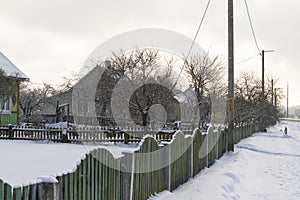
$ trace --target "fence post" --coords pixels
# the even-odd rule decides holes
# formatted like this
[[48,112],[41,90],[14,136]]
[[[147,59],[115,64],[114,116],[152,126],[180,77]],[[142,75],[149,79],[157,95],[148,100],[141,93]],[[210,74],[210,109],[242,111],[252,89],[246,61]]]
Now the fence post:
[[129,134],[125,132],[124,133],[124,144],[128,144],[129,142]]
[[16,200],[21,200],[22,198],[22,187],[17,187],[19,188],[13,188],[13,199]]
[[123,152],[124,156],[124,157],[121,158],[121,169],[120,167],[121,173],[121,194],[122,200],[130,200],[131,196],[132,196],[131,193],[132,178],[132,173],[133,175],[134,171],[132,171],[133,161],[133,153],[125,152]]
[[8,185],[10,184],[4,183],[4,199],[7,200],[12,200],[12,194],[13,190],[12,192],[12,186]]
[[0,200],[3,200],[4,198],[4,183],[0,178]]
[[8,127],[9,138],[12,139],[14,136],[13,131],[13,127],[14,126],[10,125]]
[[62,136],[61,140],[63,143],[67,143],[68,141],[68,132],[66,128],[65,127],[62,131],[61,137]]
[[189,169],[189,178],[192,178],[194,173],[193,169],[194,170],[193,166],[194,168],[194,162],[193,158],[194,160],[193,153],[193,143],[194,137],[190,137],[189,139],[191,140],[187,142],[189,143],[187,144],[190,144],[188,148],[188,159],[189,167],[188,165]]
[[37,186],[37,199],[50,200],[59,200],[59,186],[58,181],[56,178],[52,177],[42,177],[37,179],[41,181]]

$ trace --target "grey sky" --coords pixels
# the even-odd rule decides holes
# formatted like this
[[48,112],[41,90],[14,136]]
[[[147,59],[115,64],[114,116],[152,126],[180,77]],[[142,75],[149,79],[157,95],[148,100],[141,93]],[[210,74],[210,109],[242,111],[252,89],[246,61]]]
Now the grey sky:
[[[61,76],[70,76],[72,71],[78,72],[83,62],[96,47],[111,37],[126,31],[142,28],[160,28],[172,30],[193,38],[207,1],[203,0],[111,0],[107,1],[101,0],[51,0],[24,0],[20,1],[14,0],[7,1],[1,0],[0,15],[0,51],[4,54],[36,83],[46,82],[55,83],[61,82]],[[290,100],[292,105],[300,104],[300,93],[298,89],[300,85],[300,61],[299,56],[300,36],[300,17],[299,13],[300,7],[300,0],[288,0],[284,1],[274,0],[247,0],[250,10],[258,42],[261,49],[275,49],[274,53],[266,54],[266,72],[280,79],[277,87],[286,87],[286,82],[290,83]],[[227,62],[227,0],[213,0],[198,37],[197,43],[213,54],[221,55]],[[244,0],[235,0],[235,61],[238,62],[258,53],[253,40],[244,5]],[[249,61],[236,66],[236,75],[240,71],[255,71],[260,77],[261,69],[261,60],[259,55]]]

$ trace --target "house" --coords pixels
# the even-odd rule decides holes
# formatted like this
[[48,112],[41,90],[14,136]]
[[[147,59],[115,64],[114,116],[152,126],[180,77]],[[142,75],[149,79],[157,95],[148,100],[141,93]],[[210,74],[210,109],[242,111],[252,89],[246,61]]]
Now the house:
[[69,122],[73,122],[72,103],[72,95],[73,87],[68,90],[52,96],[48,98],[46,102],[41,104],[41,113],[45,123],[50,124],[54,123],[67,121]]
[[19,111],[19,86],[22,81],[29,81],[29,78],[9,60],[4,54],[0,52],[0,124],[16,124],[18,123]]
[[[164,87],[154,82],[147,84],[146,92],[141,88],[137,89],[134,94],[137,98],[130,98],[130,105],[140,105],[139,109],[129,106],[129,113],[124,113],[122,108],[114,108],[122,112],[122,118],[118,118],[118,123],[113,116],[112,105],[111,103],[114,90],[118,81],[118,76],[110,62],[106,61],[103,65],[97,65],[92,69],[74,85],[71,89],[67,91],[48,98],[47,102],[42,106],[41,111],[46,123],[52,123],[64,121],[74,122],[71,120],[75,119],[76,123],[85,124],[99,124],[103,126],[115,126],[117,123],[120,127],[120,121],[122,126],[129,126],[134,122],[135,124],[142,125],[144,119],[140,110],[145,107],[157,104],[163,104],[168,113],[167,120],[168,122],[172,122],[180,120],[180,108],[178,100]],[[147,99],[149,95],[151,98],[152,105],[144,105]],[[120,88],[125,94],[128,90],[125,88]],[[152,98],[154,90],[156,95],[156,96]],[[143,90],[145,94],[143,95]]]

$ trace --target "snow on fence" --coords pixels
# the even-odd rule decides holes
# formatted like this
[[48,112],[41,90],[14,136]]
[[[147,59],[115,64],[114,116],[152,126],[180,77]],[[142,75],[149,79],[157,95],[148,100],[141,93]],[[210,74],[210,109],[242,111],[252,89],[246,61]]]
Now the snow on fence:
[[[147,199],[148,197],[164,190],[172,191],[182,184],[188,181],[188,179],[193,177],[206,167],[209,167],[227,151],[227,131],[219,128],[217,130],[209,129],[208,132],[202,133],[197,128],[191,136],[184,135],[181,131],[177,131],[170,142],[165,145],[159,144],[155,138],[148,136],[143,138],[138,149],[133,152],[123,152],[123,156],[116,158],[106,149],[97,149],[86,155],[72,172],[62,174],[62,175],[55,177],[55,181],[48,183],[43,182],[14,188],[0,179],[0,200],[39,199],[76,199],[80,200],[91,199],[113,199],[136,200]],[[258,130],[258,126],[253,124],[235,128],[234,137],[234,142],[237,143],[242,139],[248,137]]]
[[[18,126],[2,126],[0,129],[0,139],[28,140],[47,140],[55,142],[82,143],[94,143],[113,142],[136,143],[140,142],[141,138],[145,135],[145,132],[151,135],[160,141],[170,141],[176,130],[150,130],[144,131],[139,128],[112,129],[108,127],[89,127],[67,128],[35,127],[37,128]],[[191,133],[191,130],[184,130],[185,133]]]

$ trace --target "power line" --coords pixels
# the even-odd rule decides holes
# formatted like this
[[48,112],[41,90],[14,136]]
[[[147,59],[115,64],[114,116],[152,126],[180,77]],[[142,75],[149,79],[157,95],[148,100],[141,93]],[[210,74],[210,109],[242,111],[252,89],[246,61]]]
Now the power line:
[[253,37],[258,51],[261,56],[261,52],[258,44],[254,30],[253,25],[250,14],[249,9],[247,2],[247,0],[244,0],[246,9],[247,11],[247,13],[250,25],[252,32]]
[[197,37],[199,33],[200,29],[202,25],[207,12],[210,4],[211,0],[208,0],[207,4],[206,5],[205,9],[200,22],[197,29],[196,33],[193,39],[193,41],[191,45],[187,55],[186,58],[188,57],[191,52],[192,49],[195,43]]
[[26,82],[27,84],[34,85],[39,85],[44,86],[42,85],[48,84],[52,86],[59,86],[62,84],[58,84],[46,83],[47,82],[43,83],[31,82]]
[[261,54],[256,54],[252,56],[251,56],[236,63],[234,64],[237,65],[238,65],[248,61],[254,58],[259,55]]
[[[184,61],[185,63],[190,54],[192,50],[198,35],[204,21],[204,19],[207,13],[209,6],[211,2],[211,0],[208,0],[203,14],[199,24],[196,32],[193,39],[192,43],[190,47],[187,55],[185,56]],[[173,88],[173,90],[176,85],[179,79],[179,78],[183,71],[184,67],[184,65],[183,65],[180,70],[180,73],[179,73],[174,85]]]

